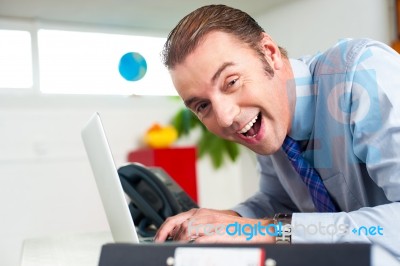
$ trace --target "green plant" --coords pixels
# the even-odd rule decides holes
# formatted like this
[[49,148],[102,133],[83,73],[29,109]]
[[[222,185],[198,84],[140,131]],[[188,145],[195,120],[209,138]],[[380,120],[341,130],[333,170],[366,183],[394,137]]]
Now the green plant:
[[207,129],[199,120],[190,110],[186,108],[182,108],[173,117],[171,122],[178,132],[178,138],[189,134],[192,130],[196,128],[200,128],[201,132],[201,136],[197,142],[198,154],[197,153],[198,158],[202,158],[204,155],[209,154],[213,165],[216,170],[221,167],[224,161],[224,157],[228,156],[229,159],[234,162],[238,158],[239,152],[239,146],[235,143],[221,138],[208,131]]

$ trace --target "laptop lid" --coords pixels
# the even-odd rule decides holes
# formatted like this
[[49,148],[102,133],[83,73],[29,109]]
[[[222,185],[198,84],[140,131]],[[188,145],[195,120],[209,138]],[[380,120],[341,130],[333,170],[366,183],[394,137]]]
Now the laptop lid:
[[99,113],[94,113],[82,130],[81,135],[94,176],[110,228],[113,238],[115,242],[139,243],[138,236],[128,206],[115,164],[100,117]]

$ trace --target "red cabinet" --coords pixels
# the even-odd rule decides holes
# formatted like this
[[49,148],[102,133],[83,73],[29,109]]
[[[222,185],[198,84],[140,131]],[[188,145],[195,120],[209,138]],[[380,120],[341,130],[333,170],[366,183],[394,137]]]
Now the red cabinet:
[[196,168],[196,147],[176,147],[174,148],[147,149],[141,149],[133,151],[128,154],[128,162],[138,162],[150,167],[153,166],[160,167],[168,173],[185,191],[194,201],[198,203],[197,185]]

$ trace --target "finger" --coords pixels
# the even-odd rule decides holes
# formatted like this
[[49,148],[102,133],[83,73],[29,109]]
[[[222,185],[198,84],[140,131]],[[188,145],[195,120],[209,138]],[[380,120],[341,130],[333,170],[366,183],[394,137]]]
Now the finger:
[[186,233],[185,235],[187,224],[189,219],[180,224],[179,227],[174,228],[173,232],[172,232],[171,236],[174,241],[184,241],[188,239],[189,237]]
[[224,236],[213,234],[209,234],[211,235],[203,235],[196,238],[191,241],[191,242],[196,244],[213,243],[229,243],[236,242],[232,240],[232,237],[228,236]]
[[170,233],[170,237],[172,237],[174,241],[187,241],[203,233],[201,229],[205,226],[208,228],[214,228],[213,224],[215,219],[214,218],[215,215],[204,215],[204,213],[210,213],[199,210],[193,214],[190,218],[184,221],[178,226],[175,227]]
[[171,237],[173,241],[188,241],[190,237],[191,236],[187,234],[186,227],[184,224],[187,223],[186,221],[184,222],[178,226],[177,226],[171,231],[170,236]]
[[234,216],[213,212],[211,215],[209,211],[199,211],[189,219],[183,222],[179,227],[174,229],[173,234],[173,239],[177,241],[180,240],[189,240],[204,235],[219,234],[217,235],[225,234],[226,224],[232,223],[236,221],[237,217],[232,217]]
[[[161,242],[165,241],[168,237],[172,237],[175,240],[186,240],[185,233],[187,230],[187,226],[182,227],[182,223],[183,223],[190,218],[196,221],[200,221],[197,223],[204,223],[209,222],[210,224],[214,223],[215,217],[221,216],[221,212],[219,211],[208,209],[203,208],[199,209],[193,209],[187,212],[176,215],[177,216],[170,217],[163,223],[157,232],[155,238],[154,237],[155,242]],[[223,217],[226,214],[222,214]]]
[[196,213],[197,209],[193,209],[186,212],[178,214],[178,215],[167,218],[165,222],[161,225],[154,238],[155,243],[156,242],[163,242],[170,236],[172,231],[177,227],[179,228],[180,224]]

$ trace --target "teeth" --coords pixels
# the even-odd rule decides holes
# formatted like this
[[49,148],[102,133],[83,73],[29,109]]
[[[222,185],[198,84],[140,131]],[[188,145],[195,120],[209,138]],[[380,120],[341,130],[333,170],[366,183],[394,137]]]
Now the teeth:
[[238,133],[243,134],[247,132],[253,125],[257,120],[258,116],[257,114],[257,116],[252,119],[254,120],[252,120],[245,126],[239,131],[238,132]]

